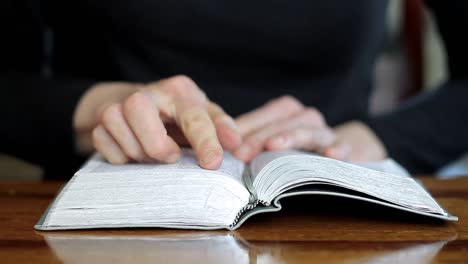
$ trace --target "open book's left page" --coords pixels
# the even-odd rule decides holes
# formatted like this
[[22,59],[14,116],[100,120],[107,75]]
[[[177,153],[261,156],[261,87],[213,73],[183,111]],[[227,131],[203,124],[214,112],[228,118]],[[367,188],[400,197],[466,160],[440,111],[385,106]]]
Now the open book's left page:
[[244,164],[226,153],[220,170],[206,170],[199,167],[194,153],[190,150],[184,150],[181,160],[174,164],[140,164],[112,165],[104,161],[97,155],[90,159],[84,167],[76,173],[57,198],[55,203],[51,207],[43,225],[58,229],[105,227],[134,227],[152,226],[189,228],[198,227],[212,227],[229,226],[241,208],[248,203],[250,194],[243,184],[242,175]]
[[99,154],[96,154],[76,173],[79,174],[91,173],[122,174],[130,172],[133,174],[144,173],[158,173],[165,171],[170,174],[180,170],[189,171],[193,171],[199,173],[211,173],[222,174],[229,177],[243,185],[242,175],[245,167],[245,164],[228,153],[224,154],[223,162],[218,170],[203,170],[198,164],[194,151],[190,149],[182,149],[181,157],[179,161],[171,164],[159,163],[133,163],[121,165],[113,165],[103,160]]

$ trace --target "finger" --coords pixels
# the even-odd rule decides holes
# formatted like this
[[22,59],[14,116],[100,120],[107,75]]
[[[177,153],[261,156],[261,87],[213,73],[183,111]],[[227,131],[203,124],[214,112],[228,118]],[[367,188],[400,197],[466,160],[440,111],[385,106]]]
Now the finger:
[[128,159],[113,138],[110,136],[102,125],[98,125],[95,129],[94,127],[92,134],[93,144],[98,152],[102,154],[105,158],[107,160],[111,163],[116,164],[123,164],[129,161]]
[[[307,108],[292,116],[278,120],[258,129],[246,137],[241,147],[234,152],[237,157],[244,161],[249,161],[265,148],[267,148],[267,142],[269,139],[282,132],[292,130],[299,127],[308,127],[312,131],[315,127],[320,128],[324,128],[326,126],[320,113],[313,108]],[[288,146],[283,149],[289,148]]]
[[167,119],[176,120],[176,104],[179,102],[191,102],[198,105],[206,105],[207,101],[206,95],[201,90],[189,77],[182,75],[171,77],[148,85],[142,90],[158,107],[161,117],[165,122]]
[[333,132],[328,128],[300,127],[287,131],[283,132],[269,139],[266,144],[266,148],[269,150],[281,150],[295,148],[321,152],[324,148],[329,147],[335,142],[335,136]]
[[122,112],[122,108],[121,104],[113,104],[103,110],[102,114],[101,121],[104,127],[109,133],[121,148],[125,155],[136,161],[142,162],[149,159],[146,155],[137,139],[130,128],[125,120],[124,116]]
[[196,153],[200,163],[200,166],[207,169],[217,169],[221,164],[223,156],[223,149],[218,139],[216,129],[213,122],[205,108],[200,106],[187,106],[179,105],[177,112],[177,122],[185,136]]
[[236,118],[236,122],[239,128],[239,132],[244,136],[251,133],[255,130],[268,124],[278,120],[283,119],[296,113],[302,110],[303,108],[302,104],[298,100],[293,97],[289,96],[284,96],[270,102],[259,108],[255,110],[242,115]]
[[289,124],[282,125],[280,126],[276,124],[271,125],[267,125],[266,127],[258,129],[258,131],[248,135],[245,139],[240,147],[234,151],[234,155],[242,161],[247,162],[251,160],[266,147],[266,143],[269,138],[277,134],[286,129],[295,127],[300,124],[293,124],[293,122],[297,122],[297,118],[288,122],[283,122]]
[[344,143],[339,143],[337,144],[324,150],[322,154],[327,157],[340,160],[349,160],[351,153],[352,148],[351,145]]
[[147,156],[156,160],[169,163],[176,162],[180,156],[180,149],[171,137],[169,137],[162,121],[159,116],[158,110],[156,106],[147,96],[140,92],[137,92],[126,99],[122,107],[124,117],[127,123],[139,142]]
[[[208,169],[217,169],[221,164],[223,156],[223,150],[218,138],[216,129],[212,119],[207,111],[208,101],[205,95],[191,79],[185,76],[176,76],[159,82],[151,91],[155,92],[156,101],[164,113],[169,117],[173,118],[196,153],[201,167]],[[160,98],[162,92],[163,99]]]
[[210,116],[214,123],[216,129],[217,135],[222,146],[226,149],[232,151],[240,145],[241,141],[241,136],[236,125],[234,120],[228,115],[224,112],[222,108],[217,105],[213,103],[209,103],[208,108],[208,112]]

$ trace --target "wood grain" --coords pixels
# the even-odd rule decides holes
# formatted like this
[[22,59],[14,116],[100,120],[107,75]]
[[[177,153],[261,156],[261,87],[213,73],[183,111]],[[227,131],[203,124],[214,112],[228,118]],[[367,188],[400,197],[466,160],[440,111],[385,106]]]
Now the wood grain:
[[252,218],[235,232],[223,231],[198,231],[155,229],[87,230],[82,231],[36,232],[32,227],[61,187],[63,182],[27,183],[0,183],[0,263],[154,263],[344,263],[468,263],[468,177],[451,180],[439,180],[429,177],[420,177],[423,183],[446,210],[459,217],[460,221],[452,223],[434,220],[363,202],[327,197],[293,197],[283,202],[284,210],[278,213],[260,215]]

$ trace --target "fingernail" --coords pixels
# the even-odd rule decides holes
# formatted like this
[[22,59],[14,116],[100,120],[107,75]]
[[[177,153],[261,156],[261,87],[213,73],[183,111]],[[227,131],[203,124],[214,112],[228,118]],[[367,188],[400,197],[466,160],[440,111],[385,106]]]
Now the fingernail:
[[273,139],[273,143],[276,145],[282,145],[280,146],[286,145],[287,141],[287,138],[283,136],[278,136],[280,137],[277,137]]
[[180,154],[178,153],[172,153],[174,154],[170,154],[166,161],[168,162],[166,163],[174,163],[178,161],[180,157]]
[[236,152],[235,154],[239,157],[242,158],[246,158],[248,155],[250,151],[250,148],[246,145],[242,145]]
[[212,168],[217,164],[213,164],[220,158],[218,157],[222,155],[223,154],[218,151],[212,150],[206,150],[203,154],[202,160],[200,161],[204,164],[203,165],[209,168]]
[[272,140],[272,144],[274,148],[276,148],[283,149],[288,148],[292,145],[291,140],[289,137],[284,136],[281,136],[277,137]]
[[239,129],[237,125],[234,120],[228,117],[227,116],[224,122],[224,124],[233,130],[234,132],[239,133]]
[[333,159],[337,159],[339,160],[343,159],[343,155],[342,150],[338,147],[333,147],[329,149],[328,149],[325,154],[328,157]]

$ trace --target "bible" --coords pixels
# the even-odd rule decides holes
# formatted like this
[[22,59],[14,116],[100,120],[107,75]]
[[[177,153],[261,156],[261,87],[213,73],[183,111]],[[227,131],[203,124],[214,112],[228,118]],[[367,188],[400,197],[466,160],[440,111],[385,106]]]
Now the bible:
[[218,170],[207,170],[199,167],[194,152],[189,149],[183,149],[180,161],[173,164],[137,164],[113,165],[106,162],[97,154],[90,158],[63,188],[35,226],[39,230],[52,230],[139,227],[179,228],[194,229],[236,229],[251,216],[261,213],[279,211],[281,207],[280,200],[285,197],[301,195],[330,195],[370,202],[426,216],[447,220],[456,221],[457,217],[451,215],[443,209],[429,193],[399,165],[391,159],[373,163],[354,164],[327,158],[310,153],[295,150],[264,152],[260,154],[249,164],[245,164],[226,152],[221,166]]

